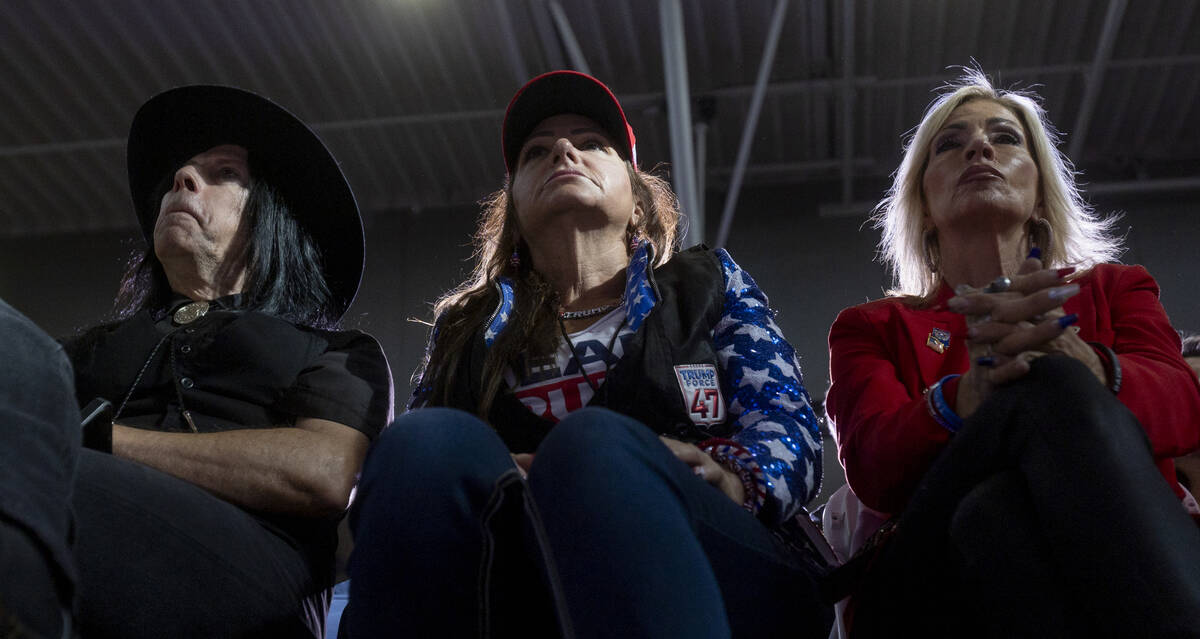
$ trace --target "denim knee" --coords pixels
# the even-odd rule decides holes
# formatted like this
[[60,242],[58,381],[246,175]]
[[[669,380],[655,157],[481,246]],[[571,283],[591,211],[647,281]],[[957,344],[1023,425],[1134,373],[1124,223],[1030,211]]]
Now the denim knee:
[[54,564],[60,584],[74,584],[74,564],[67,541],[71,526],[70,502],[80,441],[80,415],[75,394],[72,368],[60,345],[28,319],[0,300],[0,515],[23,528],[47,551],[47,559]]
[[364,464],[362,483],[382,481],[392,483],[416,476],[429,481],[457,476],[483,459],[499,454],[508,455],[502,441],[492,428],[473,415],[459,410],[444,408],[425,408],[409,412],[396,419],[380,436],[371,449]]
[[667,449],[659,443],[656,435],[647,427],[634,419],[607,409],[592,407],[573,412],[554,427],[538,449],[530,474],[543,479],[549,476],[556,482],[573,482],[598,477],[610,477],[634,466],[643,467],[651,465],[655,452],[667,453]]
[[0,299],[0,362],[4,363],[0,368],[0,401],[5,408],[48,417],[78,425],[78,409],[75,396],[73,370],[61,346],[31,321]]
[[539,450],[539,454],[546,446],[593,449],[600,447],[617,445],[619,441],[642,440],[656,437],[649,428],[631,417],[605,408],[588,407],[573,412],[557,424],[547,437]]

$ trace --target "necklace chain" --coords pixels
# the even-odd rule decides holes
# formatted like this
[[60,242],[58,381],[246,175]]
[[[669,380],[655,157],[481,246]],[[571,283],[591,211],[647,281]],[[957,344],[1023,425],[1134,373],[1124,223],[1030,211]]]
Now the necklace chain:
[[559,320],[568,320],[588,318],[610,311],[625,303],[625,298],[623,295],[619,300],[603,305],[587,309],[572,311],[562,311],[559,315]]
[[[562,336],[571,353],[571,357],[575,362],[578,367],[580,373],[596,397],[600,394],[599,388],[587,372],[575,346],[560,318],[558,325]],[[623,320],[620,324],[616,326],[607,346],[607,353],[612,354],[617,339],[627,320]],[[610,364],[607,356],[602,358],[604,366],[605,381],[610,370]]]

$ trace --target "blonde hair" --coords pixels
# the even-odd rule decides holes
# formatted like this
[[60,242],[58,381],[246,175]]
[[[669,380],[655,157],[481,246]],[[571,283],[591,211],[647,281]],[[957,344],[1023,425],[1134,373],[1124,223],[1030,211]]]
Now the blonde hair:
[[1074,266],[1082,270],[1096,264],[1115,260],[1122,251],[1121,240],[1112,233],[1117,217],[1100,218],[1083,198],[1076,183],[1073,164],[1058,148],[1061,138],[1039,103],[1040,98],[1034,92],[996,89],[981,69],[966,66],[961,77],[943,87],[941,93],[930,105],[904,148],[904,156],[887,194],[876,207],[872,220],[874,227],[882,230],[879,248],[880,259],[893,271],[893,287],[887,294],[928,298],[934,296],[941,283],[940,274],[930,269],[926,255],[923,220],[925,212],[922,184],[931,142],[956,108],[969,101],[983,99],[994,101],[1011,110],[1019,118],[1027,133],[1029,150],[1038,168],[1044,218],[1052,231],[1049,246],[1041,247],[1048,260],[1047,267]]

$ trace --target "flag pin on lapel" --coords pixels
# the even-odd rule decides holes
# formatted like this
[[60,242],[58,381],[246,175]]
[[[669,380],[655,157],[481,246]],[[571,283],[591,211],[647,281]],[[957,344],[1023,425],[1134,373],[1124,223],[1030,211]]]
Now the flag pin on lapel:
[[927,339],[926,345],[931,349],[940,354],[944,353],[949,346],[950,338],[951,337],[949,331],[939,328],[933,328]]

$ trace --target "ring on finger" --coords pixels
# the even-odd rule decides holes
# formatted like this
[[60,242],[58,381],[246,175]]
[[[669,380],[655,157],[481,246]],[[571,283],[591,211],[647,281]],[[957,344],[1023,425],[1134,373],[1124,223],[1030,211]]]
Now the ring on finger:
[[1012,284],[1012,280],[1006,276],[1000,276],[990,283],[983,289],[985,293],[995,293],[1008,291]]

